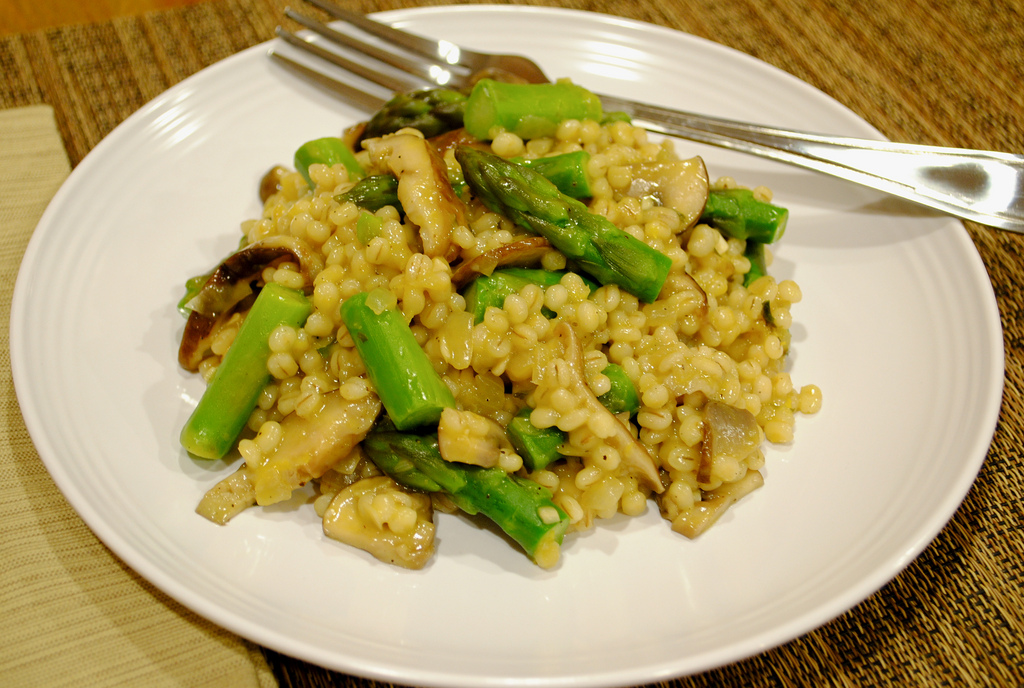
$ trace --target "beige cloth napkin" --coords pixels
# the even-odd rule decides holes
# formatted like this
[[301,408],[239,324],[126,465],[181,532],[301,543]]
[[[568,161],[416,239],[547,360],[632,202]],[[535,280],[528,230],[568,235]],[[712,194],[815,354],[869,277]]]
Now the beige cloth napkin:
[[277,684],[259,648],[201,618],[161,593],[124,565],[93,534],[59,493],[36,453],[21,416],[12,383],[7,322],[18,267],[30,236],[47,204],[71,170],[50,106],[33,106],[0,112],[0,324],[0,470],[0,684],[7,687],[92,686],[157,686],[270,687]]

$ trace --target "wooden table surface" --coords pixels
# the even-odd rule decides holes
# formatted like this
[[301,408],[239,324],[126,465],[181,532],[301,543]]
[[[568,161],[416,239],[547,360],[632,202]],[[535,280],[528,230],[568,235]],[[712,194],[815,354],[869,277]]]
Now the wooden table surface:
[[5,0],[0,5],[0,35],[32,32],[38,30],[107,21],[115,18],[142,14],[154,11],[171,9],[194,4],[202,0]]
[[[839,618],[781,647],[710,672],[661,684],[665,686],[1008,686],[1024,686],[1024,508],[1024,261],[1024,237],[966,224],[993,281],[1002,319],[1007,364],[1003,409],[989,456],[964,504],[934,542],[891,583]],[[903,0],[895,4],[884,0],[666,0],[639,2],[618,0],[528,0],[512,4],[560,6],[620,15],[703,36],[780,67],[844,103],[893,140],[1020,152],[1024,145],[1024,0]],[[0,110],[46,103],[53,107],[59,133],[72,167],[120,122],[160,92],[205,66],[272,36],[285,0],[108,0],[104,2],[4,0],[0,16]],[[382,684],[325,670],[267,649],[264,654],[280,686],[370,686]],[[341,0],[350,9],[365,12],[444,2],[399,0]],[[139,63],[139,55],[158,56],[154,69]]]

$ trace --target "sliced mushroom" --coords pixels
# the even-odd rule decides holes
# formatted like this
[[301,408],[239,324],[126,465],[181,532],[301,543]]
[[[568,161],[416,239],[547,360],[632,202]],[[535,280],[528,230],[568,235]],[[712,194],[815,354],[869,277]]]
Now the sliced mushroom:
[[544,237],[526,237],[495,248],[471,259],[462,262],[453,270],[452,282],[456,289],[460,289],[480,274],[489,275],[498,267],[528,267],[537,265],[545,254],[552,250],[550,243]]
[[732,459],[742,461],[758,450],[761,440],[761,432],[755,417],[747,409],[739,409],[717,401],[710,401],[705,405],[703,431],[704,436],[701,448],[701,459],[697,473],[697,482],[706,485],[710,480],[713,467],[716,462],[725,459]]
[[367,127],[367,121],[362,121],[344,129],[340,138],[352,151],[356,151],[360,150],[360,142],[362,141],[364,133]]
[[595,419],[601,419],[605,416],[610,417],[612,423],[603,422],[606,427],[612,428],[612,434],[608,437],[602,438],[607,445],[617,450],[627,470],[651,491],[661,494],[664,490],[656,463],[644,446],[634,438],[625,425],[601,404],[586,382],[581,348],[578,339],[569,323],[561,322],[555,328],[554,333],[564,346],[564,359],[567,364],[571,379],[568,390],[575,395],[577,400],[582,401],[593,423]]
[[280,165],[273,166],[262,178],[259,187],[259,195],[261,202],[265,203],[269,198],[280,190],[283,177],[288,173],[288,169]]
[[431,500],[428,495],[408,492],[390,477],[380,476],[362,480],[341,490],[331,501],[323,517],[323,530],[327,536],[368,552],[381,561],[411,569],[421,569],[433,555],[435,530]]
[[220,481],[205,494],[196,509],[198,514],[217,524],[222,525],[226,524],[230,519],[256,503],[256,495],[251,473],[244,464],[232,474]]
[[474,465],[490,468],[498,465],[503,449],[511,451],[511,445],[502,427],[492,420],[476,413],[449,408],[444,408],[438,426],[438,445],[441,456],[447,461]]
[[380,401],[374,393],[355,401],[347,400],[337,390],[323,395],[323,405],[316,415],[305,418],[294,413],[281,420],[282,437],[275,451],[256,465],[250,465],[258,504],[264,506],[288,499],[294,490],[319,477],[349,454],[371,429],[381,409]]
[[688,509],[679,513],[671,522],[673,530],[691,539],[697,537],[708,529],[738,500],[764,485],[763,477],[758,471],[750,470],[739,481],[724,484],[718,488],[704,494],[704,499]]
[[303,239],[285,235],[275,235],[252,243],[227,257],[212,273],[198,294],[186,304],[187,308],[207,316],[215,316],[229,309],[252,291],[250,282],[257,278],[264,268],[281,259],[289,259],[297,264],[307,284],[311,284],[323,266],[323,259]]
[[189,315],[179,347],[179,363],[184,369],[194,372],[198,371],[200,364],[209,351],[213,341],[223,326],[227,324],[235,314],[246,311],[250,306],[253,299],[251,296],[242,300],[233,308],[214,317],[207,317],[193,310]]
[[633,180],[627,194],[638,198],[653,197],[661,204],[677,211],[681,217],[683,230],[693,226],[700,217],[706,204],[710,186],[706,165],[700,156],[686,160],[640,164],[632,166]]
[[435,136],[428,139],[429,143],[436,149],[443,159],[448,151],[453,149],[458,146],[464,145],[486,150],[488,146],[472,135],[463,128],[458,128]]
[[290,260],[297,263],[306,283],[311,285],[317,275],[323,268],[323,259],[304,241],[296,237],[277,235],[252,243],[229,256],[212,272],[200,291],[185,306],[191,310],[179,348],[179,364],[187,370],[196,371],[206,352],[211,338],[226,315],[231,315],[253,292],[252,283],[258,279],[263,269],[279,260]]
[[443,257],[450,260],[457,255],[458,245],[451,243],[452,233],[457,226],[466,225],[466,206],[455,194],[448,180],[447,166],[439,153],[421,136],[413,133],[399,132],[394,134],[364,141],[363,145],[375,163],[388,168],[399,180],[397,194],[409,220],[419,228],[424,253],[431,257]]

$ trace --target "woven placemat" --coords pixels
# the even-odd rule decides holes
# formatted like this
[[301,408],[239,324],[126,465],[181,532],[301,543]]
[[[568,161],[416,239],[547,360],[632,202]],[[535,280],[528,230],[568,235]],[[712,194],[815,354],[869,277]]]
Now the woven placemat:
[[[11,378],[8,329],[0,330],[0,513],[0,617],[0,682],[5,686],[229,686],[270,687],[275,681],[259,649],[174,603],[131,571],[101,544],[61,496],[34,449],[18,408]],[[38,105],[0,111],[0,318],[7,323],[16,274],[31,233],[50,199],[71,171],[50,106]]]
[[[1024,685],[1024,566],[1024,507],[1022,362],[1024,358],[1023,236],[966,225],[995,284],[1005,335],[1007,372],[1003,408],[990,453],[966,501],[934,543],[898,577],[859,606],[812,633],[756,657],[708,673],[671,682],[670,686]],[[978,3],[967,0],[909,0],[899,3],[847,0],[729,0],[666,0],[632,3],[609,0],[513,3],[547,5],[613,14],[667,26],[731,46],[785,70],[841,101],[891,139],[1024,152],[1024,3]],[[274,35],[285,0],[217,0],[186,8],[99,24],[0,39],[0,109],[48,102],[53,106],[57,127],[73,166],[112,128],[154,96],[199,69]],[[324,670],[269,651],[265,653],[283,686],[380,685]],[[339,1],[343,6],[361,12],[457,2]]]

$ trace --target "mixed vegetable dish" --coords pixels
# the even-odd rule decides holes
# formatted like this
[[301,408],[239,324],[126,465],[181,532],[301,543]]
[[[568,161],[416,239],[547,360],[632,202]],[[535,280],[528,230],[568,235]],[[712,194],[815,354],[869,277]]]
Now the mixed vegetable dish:
[[261,182],[262,216],[244,222],[239,248],[206,273],[189,280],[179,308],[187,318],[179,349],[179,365],[204,377],[207,387],[181,432],[181,445],[196,460],[227,460],[238,467],[203,497],[197,512],[221,525],[251,507],[275,504],[306,493],[328,536],[402,567],[423,568],[433,555],[438,511],[489,518],[540,567],[556,566],[565,537],[619,514],[637,516],[654,504],[675,530],[690,538],[700,535],[739,499],[762,485],[763,442],[790,442],[795,414],[817,412],[822,394],[815,386],[794,387],[786,371],[791,305],[801,298],[797,284],[770,276],[771,246],[783,235],[789,215],[763,187],[745,188],[730,179],[711,180],[701,157],[679,158],[670,142],[650,140],[624,116],[603,111],[599,97],[569,81],[534,86],[481,79],[470,93],[433,89],[397,95],[367,122],[297,147],[292,166],[271,168]]

